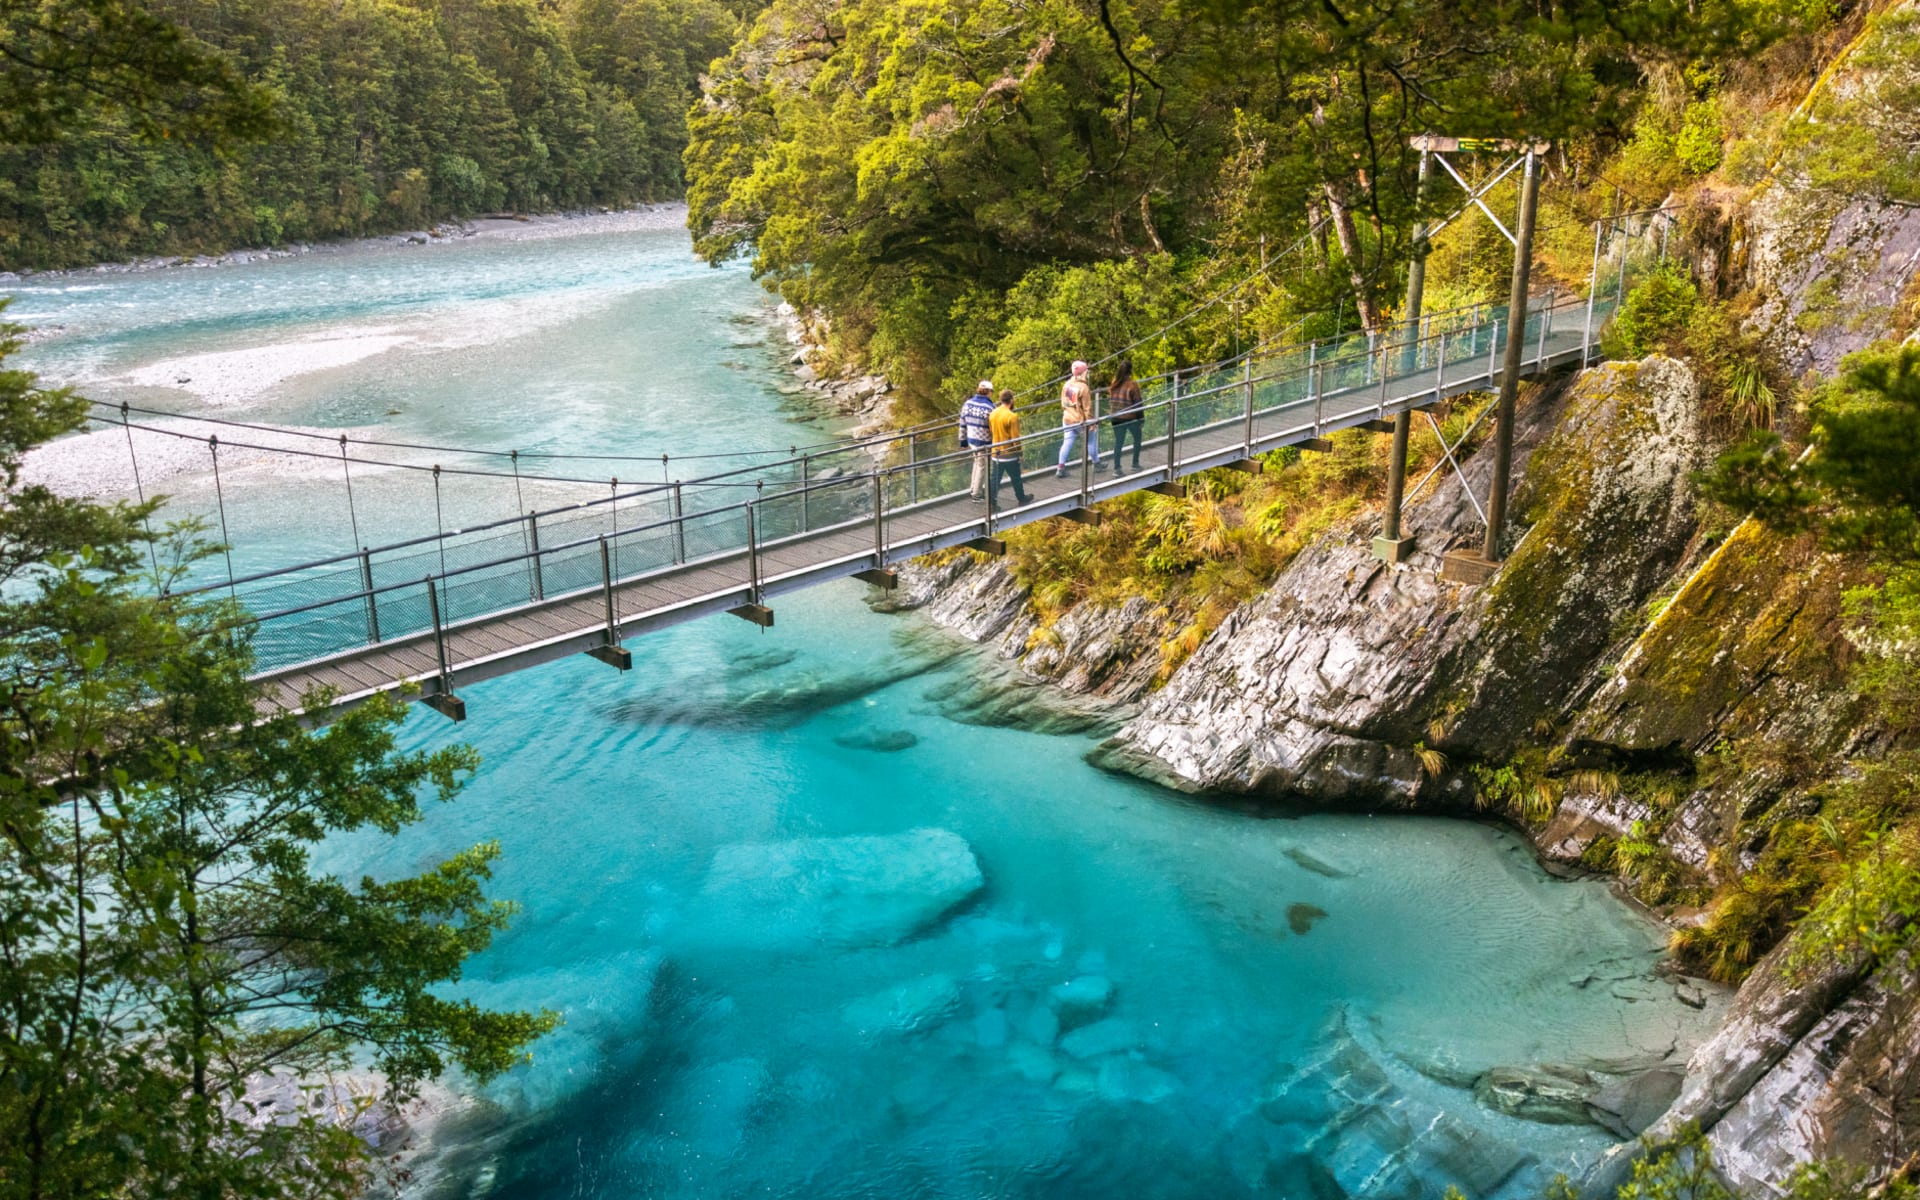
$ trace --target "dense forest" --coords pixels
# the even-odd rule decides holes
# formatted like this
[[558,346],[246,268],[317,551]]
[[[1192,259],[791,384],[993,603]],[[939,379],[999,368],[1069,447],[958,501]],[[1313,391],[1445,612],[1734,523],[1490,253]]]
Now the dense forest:
[[[179,136],[167,122],[121,108],[96,108],[0,138],[0,269],[56,266],[374,233],[497,210],[533,211],[631,203],[680,195],[686,111],[707,63],[730,45],[741,11],[718,0],[567,0],[559,5],[522,0],[355,0],[337,5],[295,0],[162,0],[146,9],[211,51],[246,85],[247,122],[218,142]],[[37,6],[8,6],[12,21],[24,22]],[[192,111],[167,115],[186,124]]]
[[[1023,387],[1060,371],[1073,348],[1100,352],[1131,342],[1228,286],[1261,272],[1264,284],[1143,349],[1142,370],[1222,356],[1250,337],[1329,332],[1335,316],[1373,328],[1390,315],[1404,273],[1418,183],[1412,134],[1549,139],[1554,147],[1541,218],[1544,266],[1584,277],[1588,218],[1658,204],[1673,186],[1716,167],[1726,128],[1716,97],[1724,84],[1769,75],[1772,86],[1806,84],[1817,39],[1840,15],[1826,0],[1519,4],[1359,3],[920,3],[776,0],[717,69],[688,148],[691,219],[700,251],[715,260],[743,251],[792,302],[830,317],[842,350],[894,375],[912,398],[946,397],[982,373]],[[1464,221],[1430,276],[1429,311],[1501,290],[1508,259],[1488,224]]]

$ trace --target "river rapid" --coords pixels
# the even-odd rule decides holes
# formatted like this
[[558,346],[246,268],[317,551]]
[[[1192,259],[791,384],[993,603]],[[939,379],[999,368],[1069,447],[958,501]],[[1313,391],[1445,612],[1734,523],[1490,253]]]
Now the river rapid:
[[[1558,1172],[1577,1172],[1618,1140],[1562,1104],[1558,1124],[1508,1115],[1472,1085],[1494,1067],[1625,1074],[1682,1058],[1723,1006],[1656,975],[1663,933],[1596,883],[1549,879],[1520,840],[1491,827],[1434,818],[1252,815],[1097,771],[1082,761],[1097,736],[973,725],[997,676],[969,649],[914,616],[871,613],[851,582],[784,600],[770,632],[720,616],[633,641],[634,671],[571,660],[470,687],[464,726],[417,709],[404,734],[412,747],[471,741],[485,760],[465,794],[398,838],[346,837],[325,847],[324,866],[350,876],[412,871],[482,839],[504,848],[493,891],[524,911],[455,990],[490,1004],[553,1008],[567,1018],[522,1067],[487,1087],[419,1137],[412,1194],[514,1197],[1166,1197],[1534,1195]],[[698,264],[671,210],[530,225],[441,245],[363,244],[262,263],[23,280],[8,318],[38,327],[25,364],[103,401],[428,446],[687,456],[814,440],[831,426],[792,391],[786,342],[747,274]],[[173,512],[226,520],[238,571],[276,566],[433,528],[433,479],[427,472],[349,463],[356,495],[349,511],[339,462],[223,446],[217,495],[207,445],[136,432],[142,487],[171,493]],[[32,476],[104,496],[133,487],[126,429],[103,428],[37,455]],[[441,522],[510,514],[518,503],[605,494],[600,483],[539,485],[442,474]],[[386,462],[493,469],[498,462],[466,453],[365,449]],[[582,478],[650,478],[648,464],[564,460]],[[229,428],[221,441],[304,445]],[[209,433],[187,421],[149,417],[152,428]]]

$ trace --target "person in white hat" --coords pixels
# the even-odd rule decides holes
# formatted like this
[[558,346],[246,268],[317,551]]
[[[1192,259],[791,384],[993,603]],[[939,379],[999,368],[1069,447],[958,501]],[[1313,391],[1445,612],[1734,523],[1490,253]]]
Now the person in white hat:
[[971,496],[977,502],[984,501],[988,470],[989,449],[992,442],[990,423],[993,410],[993,383],[989,380],[981,380],[976,390],[961,406],[958,422],[960,448],[973,450],[971,481]]
[[1097,472],[1104,467],[1099,458],[1094,394],[1087,380],[1089,365],[1084,361],[1075,360],[1072,365],[1070,377],[1061,390],[1062,426],[1064,431],[1056,474],[1060,479],[1067,476],[1070,457],[1080,437],[1085,437],[1085,453],[1092,464],[1092,469]]

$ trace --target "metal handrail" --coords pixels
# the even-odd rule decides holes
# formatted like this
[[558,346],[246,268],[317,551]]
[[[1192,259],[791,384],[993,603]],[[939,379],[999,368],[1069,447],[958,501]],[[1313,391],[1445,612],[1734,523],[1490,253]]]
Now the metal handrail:
[[[1357,395],[1372,385],[1342,386],[1330,391],[1313,385],[1316,379],[1323,379],[1327,360],[1316,360],[1304,371],[1284,371],[1258,376],[1247,375],[1199,392],[1173,395],[1143,403],[1139,411],[1143,420],[1150,413],[1166,409],[1171,414],[1166,439],[1171,441],[1231,425],[1251,415],[1272,414],[1310,404],[1316,407],[1316,420],[1304,428],[1320,429],[1319,413],[1328,398]],[[873,482],[878,500],[873,514],[833,522],[817,529],[805,524],[799,532],[772,540],[777,545],[886,519],[885,482],[903,471],[914,472],[968,460],[995,447],[965,449],[916,461],[910,466],[884,466],[830,480],[814,481],[769,497],[664,518],[614,532],[612,541],[668,529],[682,535],[688,521],[722,517],[730,511],[739,510],[751,517],[754,511],[778,499],[819,491],[844,490]],[[529,562],[536,563],[609,540],[607,534],[597,534],[455,568],[435,575],[443,588],[448,578],[474,574]],[[256,626],[275,620],[355,602],[364,602],[416,587],[420,581],[410,580],[378,585],[263,614],[249,616],[248,621]],[[1181,430],[1176,423],[1179,405],[1242,389],[1248,394],[1248,411]],[[1304,377],[1308,380],[1308,393],[1297,399],[1257,411],[1251,406],[1259,384]],[[623,584],[688,565],[722,560],[744,554],[755,556],[755,547],[751,545],[725,548],[690,560],[677,553],[672,562],[618,577]],[[1449,334],[1445,332],[1395,345],[1378,338],[1368,357],[1378,354],[1384,365],[1389,355],[1411,354],[1417,364],[1422,343],[1433,342],[1443,353]],[[588,587],[555,595],[543,595],[530,606],[511,605],[472,620],[490,619],[519,608],[563,603],[592,588]],[[1542,353],[1552,314],[1560,308],[1585,304],[1584,297],[1547,306],[1534,314],[1541,322],[1541,336],[1535,351],[1535,362]],[[1060,431],[1056,428],[1023,435],[1009,444],[1022,448],[1056,437]],[[941,504],[957,493],[946,493],[891,509],[895,513]],[[1404,378],[1420,378],[1424,368],[1406,372]],[[1383,370],[1379,379],[1382,391],[1391,377]],[[400,638],[419,636],[423,631],[411,631]],[[1435,366],[1444,371],[1445,361],[1439,360]],[[273,572],[249,578],[271,578]],[[523,518],[517,518],[497,525],[512,524]],[[1485,327],[1497,328],[1497,319]],[[433,539],[417,539],[413,544]]]
[[[763,475],[778,468],[808,463],[831,456],[912,441],[928,432],[957,428],[956,416],[902,430],[891,431],[829,449],[741,467],[690,479],[655,483],[631,491],[543,510],[535,510],[454,530],[397,541],[176,591],[174,596],[189,596],[259,581],[298,574],[418,546],[439,545],[452,539],[503,529],[523,522],[663,494],[679,489],[713,486],[742,476]],[[1364,334],[1345,334],[1269,347],[1256,347],[1239,356],[1144,377],[1136,382],[1174,381],[1243,363],[1270,361],[1331,344],[1349,346]],[[1394,334],[1411,326],[1402,320],[1373,335],[1370,345],[1344,358],[1322,361],[1349,362],[1379,354],[1388,345],[1408,346]],[[1499,306],[1463,305],[1422,317],[1421,327],[1445,316]],[[1015,408],[1018,413],[1030,413],[1059,406],[1056,398]],[[1213,393],[1221,388],[1186,395],[1189,399]],[[795,489],[787,486],[775,495],[791,494]],[[1096,389],[1096,395],[1104,395],[1107,389]],[[1271,375],[1254,382],[1270,381]],[[720,511],[711,507],[701,512]]]

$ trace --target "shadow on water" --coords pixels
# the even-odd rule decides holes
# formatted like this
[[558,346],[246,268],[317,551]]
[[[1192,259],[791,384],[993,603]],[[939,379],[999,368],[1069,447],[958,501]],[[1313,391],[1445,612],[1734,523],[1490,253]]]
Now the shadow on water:
[[922,647],[840,672],[816,661],[794,671],[783,670],[799,661],[799,652],[782,650],[736,657],[718,668],[679,677],[673,689],[654,689],[607,706],[603,713],[609,720],[632,725],[672,724],[717,729],[790,729],[798,726],[822,713],[865,698],[894,685],[934,671],[953,661],[962,651],[957,647]]

